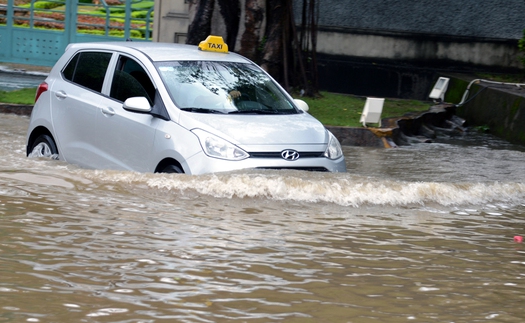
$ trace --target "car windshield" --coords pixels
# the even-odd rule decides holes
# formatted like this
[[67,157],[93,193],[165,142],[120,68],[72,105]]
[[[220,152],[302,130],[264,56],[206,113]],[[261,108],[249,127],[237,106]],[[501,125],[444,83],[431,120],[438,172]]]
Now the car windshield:
[[256,66],[244,63],[201,61],[177,61],[173,62],[158,62],[156,66],[172,99],[181,110],[200,113],[251,114],[294,114],[301,113],[273,81],[261,70]]

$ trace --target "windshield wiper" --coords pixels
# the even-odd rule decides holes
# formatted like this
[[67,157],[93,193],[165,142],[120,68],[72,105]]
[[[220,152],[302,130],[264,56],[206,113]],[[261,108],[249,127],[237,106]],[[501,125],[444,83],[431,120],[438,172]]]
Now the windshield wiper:
[[285,113],[273,110],[267,110],[255,109],[252,109],[248,110],[240,110],[228,112],[228,114],[288,114],[286,113]]
[[223,112],[218,110],[203,108],[192,107],[188,107],[186,108],[181,108],[180,110],[189,112],[202,113],[223,114],[225,113]]

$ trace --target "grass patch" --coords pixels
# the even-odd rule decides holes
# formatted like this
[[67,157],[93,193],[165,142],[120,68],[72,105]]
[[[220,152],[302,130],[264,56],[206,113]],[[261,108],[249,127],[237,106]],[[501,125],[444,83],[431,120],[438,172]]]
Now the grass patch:
[[35,97],[36,92],[36,88],[25,88],[20,90],[8,91],[0,91],[0,102],[7,103],[16,104],[33,105]]
[[[359,121],[365,104],[366,98],[358,97],[349,95],[321,92],[322,98],[310,98],[304,97],[300,98],[309,104],[309,113],[320,121],[325,125],[336,126],[361,127],[362,125]],[[395,117],[399,117],[411,112],[421,112],[428,111],[432,103],[414,100],[390,99],[386,99],[383,107],[382,118]]]

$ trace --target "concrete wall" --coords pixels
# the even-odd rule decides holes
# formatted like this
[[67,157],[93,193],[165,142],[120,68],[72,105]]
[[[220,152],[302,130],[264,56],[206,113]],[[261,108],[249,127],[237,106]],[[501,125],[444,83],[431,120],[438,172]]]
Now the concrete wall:
[[185,43],[189,22],[189,3],[184,0],[157,0],[155,3],[155,8],[153,40],[157,42],[178,43]]
[[416,33],[410,33],[371,31],[344,29],[339,28],[333,29],[322,27],[319,31],[318,36],[319,40],[317,46],[318,52],[331,55],[342,55],[351,57],[374,58],[408,61],[412,61],[420,65],[426,61],[431,65],[442,65],[457,66],[466,65],[473,66],[478,65],[495,68],[520,68],[522,65],[518,58],[517,40],[477,38],[471,38],[436,34],[428,35]]
[[490,86],[486,86],[482,83],[472,87],[467,103],[455,110],[459,116],[466,119],[469,126],[479,126],[488,128],[489,132],[512,143],[525,145],[525,88],[520,88],[513,86],[506,88]]

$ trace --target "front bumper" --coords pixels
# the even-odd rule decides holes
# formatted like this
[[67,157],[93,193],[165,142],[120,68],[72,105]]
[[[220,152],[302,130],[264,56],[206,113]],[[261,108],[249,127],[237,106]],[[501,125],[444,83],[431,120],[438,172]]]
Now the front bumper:
[[185,166],[185,172],[188,174],[198,174],[222,172],[246,169],[288,169],[314,171],[339,172],[346,172],[346,165],[344,157],[334,160],[329,159],[325,157],[306,157],[293,161],[288,161],[281,158],[269,157],[250,157],[246,159],[238,161],[223,160],[207,156],[203,153],[199,153],[188,160]]

